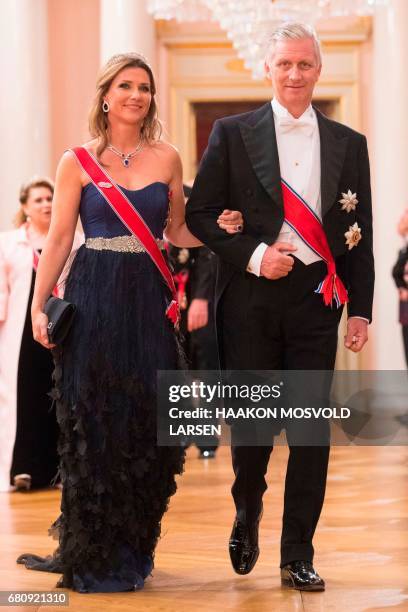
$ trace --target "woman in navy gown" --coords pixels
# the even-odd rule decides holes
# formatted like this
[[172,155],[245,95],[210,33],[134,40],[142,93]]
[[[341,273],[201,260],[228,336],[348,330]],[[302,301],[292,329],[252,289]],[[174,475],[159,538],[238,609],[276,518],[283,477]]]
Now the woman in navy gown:
[[[59,548],[47,559],[25,553],[18,560],[29,568],[63,573],[59,585],[81,592],[112,592],[140,589],[152,568],[155,547],[160,533],[160,523],[170,497],[176,490],[175,475],[182,472],[183,454],[179,448],[158,447],[156,443],[156,370],[175,369],[179,366],[178,346],[172,323],[164,315],[168,290],[150,257],[117,217],[70,152],[65,152],[58,167],[51,226],[39,265],[32,307],[33,335],[43,346],[54,349],[57,417],[61,432],[59,443],[60,473],[63,486],[61,514],[51,529],[59,537]],[[160,244],[165,230],[166,238],[177,246],[193,247],[201,244],[188,230],[184,222],[184,204],[180,158],[174,147],[160,140],[160,125],[157,118],[154,77],[146,61],[135,53],[113,56],[102,70],[98,81],[95,102],[90,114],[90,130],[94,139],[84,146],[101,164],[113,183],[117,184],[140,214]],[[87,240],[75,255],[66,284],[65,299],[75,304],[77,311],[73,326],[61,348],[50,345],[47,338],[47,318],[42,309],[70,252],[79,213]],[[221,217],[221,226],[230,233],[237,231],[242,215],[227,211]]]

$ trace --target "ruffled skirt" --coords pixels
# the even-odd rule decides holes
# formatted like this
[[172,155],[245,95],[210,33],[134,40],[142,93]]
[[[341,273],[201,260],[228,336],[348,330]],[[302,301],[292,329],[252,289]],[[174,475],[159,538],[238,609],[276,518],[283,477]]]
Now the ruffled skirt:
[[110,592],[139,589],[152,568],[154,552],[160,533],[160,524],[170,497],[176,490],[175,475],[182,472],[184,457],[182,449],[156,446],[156,372],[160,369],[178,369],[180,358],[178,345],[172,324],[164,315],[169,291],[146,253],[121,253],[88,249],[82,246],[76,255],[66,284],[65,299],[78,306],[72,329],[62,347],[55,349],[54,395],[60,432],[59,448],[61,481],[63,485],[61,515],[52,528],[59,539],[59,547],[53,556],[43,559],[33,555],[22,555],[19,560],[31,569],[60,572],[64,575],[60,585],[82,592]]

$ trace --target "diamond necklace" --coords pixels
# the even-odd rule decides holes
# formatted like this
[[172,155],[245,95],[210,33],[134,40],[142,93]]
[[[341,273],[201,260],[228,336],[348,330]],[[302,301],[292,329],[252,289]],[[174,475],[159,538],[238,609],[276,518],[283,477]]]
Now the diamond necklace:
[[113,146],[114,145],[109,144],[107,148],[122,159],[122,162],[125,167],[129,167],[131,159],[143,149],[144,143],[142,139],[140,139],[135,150],[133,152],[126,154],[120,151]]

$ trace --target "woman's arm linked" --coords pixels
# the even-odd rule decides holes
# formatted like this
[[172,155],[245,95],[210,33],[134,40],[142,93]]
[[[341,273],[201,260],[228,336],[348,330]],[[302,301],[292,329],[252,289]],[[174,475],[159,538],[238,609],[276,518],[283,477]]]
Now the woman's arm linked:
[[[202,246],[202,242],[193,235],[189,230],[185,221],[185,200],[183,190],[182,166],[180,157],[176,149],[172,145],[162,144],[168,148],[168,160],[172,170],[172,177],[170,181],[169,187],[171,195],[169,217],[164,233],[167,240],[175,246],[188,248]],[[226,211],[225,209],[218,219],[219,226],[230,234],[237,233],[242,230],[243,222],[242,214],[238,211]]]

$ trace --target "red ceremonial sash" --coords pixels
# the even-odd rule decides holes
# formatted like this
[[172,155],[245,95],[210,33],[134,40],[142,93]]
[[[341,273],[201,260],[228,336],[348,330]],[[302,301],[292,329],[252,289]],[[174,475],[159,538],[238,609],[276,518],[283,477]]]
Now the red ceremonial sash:
[[347,291],[343,283],[336,273],[335,261],[331,252],[321,221],[302,198],[282,179],[281,179],[284,208],[284,212],[285,220],[288,224],[298,235],[327,265],[327,275],[314,292],[322,294],[325,305],[332,305],[333,298],[336,301],[337,307],[348,302],[348,296]]
[[171,321],[176,325],[179,319],[179,309],[177,299],[177,293],[172,275],[154,236],[145,222],[119,187],[103,169],[96,159],[83,147],[77,147],[70,150],[74,153],[80,164],[95,186],[122,222],[141,243],[163,277],[171,292],[172,296],[172,300],[166,310],[166,314]]
[[187,306],[186,291],[186,285],[188,281],[189,277],[189,273],[190,272],[183,270],[173,276],[177,289],[178,303],[181,309],[185,310]]

